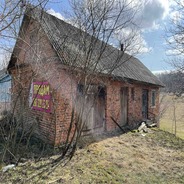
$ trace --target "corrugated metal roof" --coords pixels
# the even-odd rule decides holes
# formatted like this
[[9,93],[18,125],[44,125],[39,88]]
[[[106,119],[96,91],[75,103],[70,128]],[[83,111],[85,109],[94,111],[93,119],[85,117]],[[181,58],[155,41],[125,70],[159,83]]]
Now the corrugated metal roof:
[[[38,9],[32,9],[34,10],[28,11],[28,15],[35,19],[40,23],[42,27],[59,56],[62,61],[64,62],[63,52],[66,51],[69,53],[65,62],[66,65],[68,60],[72,61],[73,57],[75,62],[71,64],[82,68],[83,62],[87,61],[82,61],[83,55],[83,51],[86,47],[91,48],[91,57],[94,62],[92,62],[87,66],[91,69],[102,73],[111,74],[116,77],[124,79],[128,79],[160,86],[164,86],[162,82],[146,67],[136,58],[125,53],[91,36],[85,32],[47,13],[42,11],[38,11]],[[98,64],[95,65],[97,60]],[[100,54],[100,60],[98,57]]]

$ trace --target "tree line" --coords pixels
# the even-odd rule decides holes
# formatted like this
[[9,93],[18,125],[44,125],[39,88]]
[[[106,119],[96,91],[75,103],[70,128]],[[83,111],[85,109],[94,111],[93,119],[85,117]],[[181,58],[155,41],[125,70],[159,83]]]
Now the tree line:
[[158,78],[163,82],[165,86],[162,90],[163,92],[172,93],[177,94],[175,95],[181,96],[184,92],[184,73],[181,71],[170,71],[172,72],[168,72],[157,74]]

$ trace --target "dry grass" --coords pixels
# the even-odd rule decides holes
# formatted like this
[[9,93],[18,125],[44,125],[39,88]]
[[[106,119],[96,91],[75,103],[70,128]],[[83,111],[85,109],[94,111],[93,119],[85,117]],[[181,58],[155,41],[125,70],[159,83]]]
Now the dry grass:
[[184,98],[180,97],[181,98],[167,95],[165,95],[163,101],[161,105],[161,109],[164,108],[166,108],[166,111],[160,121],[160,128],[163,130],[171,132],[169,133],[174,133],[174,127],[175,129],[174,122],[174,105],[176,109],[176,122],[177,126],[176,129],[177,131],[176,136],[180,137],[180,138],[184,139]]
[[[64,183],[65,184],[95,184],[99,183],[120,184],[124,183],[127,184],[176,184],[184,184],[184,140],[176,137],[172,134],[173,130],[173,103],[172,96],[165,96],[163,105],[168,107],[164,115],[161,120],[160,128],[172,132],[170,133],[161,130],[153,129],[151,133],[143,135],[139,133],[129,133],[121,135],[116,135],[110,138],[103,136],[94,142],[78,150],[70,162],[68,162],[66,166],[63,166],[63,162],[52,168],[51,166],[52,161],[59,156],[57,155],[45,157],[36,162],[33,159],[25,160],[15,168],[5,173],[0,172],[0,183],[5,184],[13,183],[40,184]],[[182,118],[184,114],[183,110],[184,106],[183,98],[175,98],[176,106],[177,132],[177,136],[184,138],[184,122]]]
[[43,159],[36,163],[31,160],[21,164],[13,170],[11,170],[4,174],[0,174],[0,183],[6,184],[7,183],[43,183],[47,184],[55,183],[78,184],[92,184],[103,183],[120,184],[124,183],[131,184],[144,183],[149,184],[175,184],[184,183],[184,140],[177,138],[171,134],[160,130],[152,130],[152,133],[147,134],[144,136],[139,133],[130,133],[121,135],[117,135],[114,137],[98,140],[98,142],[93,143],[81,149],[78,149],[72,160],[64,167],[60,164],[55,168],[51,168],[49,163],[58,156]]

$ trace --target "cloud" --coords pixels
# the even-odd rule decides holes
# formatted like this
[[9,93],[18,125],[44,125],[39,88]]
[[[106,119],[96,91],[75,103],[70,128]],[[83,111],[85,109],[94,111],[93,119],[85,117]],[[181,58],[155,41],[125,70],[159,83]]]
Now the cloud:
[[182,56],[183,58],[184,55],[182,47],[181,49],[170,49],[166,50],[165,54],[168,56]]
[[180,11],[174,11],[170,13],[170,17],[171,19],[174,23],[175,24],[179,23],[181,20],[183,15],[182,15]]
[[[128,28],[121,30],[117,30],[115,38],[117,39],[123,43],[124,43],[127,48],[126,52],[127,52],[130,54],[138,54],[136,53],[143,54],[148,53],[152,51],[153,49],[151,46],[150,48],[142,35],[142,31],[140,30],[133,31],[131,27],[130,29],[128,26]],[[152,29],[159,29],[159,24],[156,24],[155,19],[156,21],[156,18],[164,16],[164,7],[159,16],[157,15],[158,16],[153,15],[152,18],[150,15],[150,18],[144,20],[143,23],[147,22],[145,21],[150,22],[151,19],[150,27],[149,25],[148,28],[152,27]],[[48,13],[77,27],[77,26],[74,21],[67,19],[59,13],[53,10],[54,9],[50,9],[46,12]],[[148,3],[144,5],[147,7],[144,7],[141,16],[149,16],[145,14],[147,14],[147,10],[149,13],[149,8],[151,8],[150,6],[155,3],[155,0],[154,1],[149,1],[151,4]],[[162,5],[158,3],[160,5],[155,7],[157,7],[157,8]],[[156,1],[160,2],[162,0],[156,0]],[[140,4],[140,1],[136,1],[139,2]],[[154,13],[155,15],[155,12]]]
[[[78,28],[79,28],[79,27],[76,20],[70,19],[65,18],[63,15],[58,12],[54,11],[56,10],[50,9],[46,12],[58,18],[59,19],[60,19]],[[80,29],[82,29],[81,26]]]
[[180,56],[184,57],[183,42],[183,38],[184,34],[176,34],[173,36],[171,36],[167,38],[167,42],[164,44],[168,47],[166,47],[167,51],[166,49],[165,53],[168,57],[169,56]]
[[158,28],[158,26],[157,22],[164,19],[168,16],[169,12],[169,5],[170,5],[168,0],[149,0],[144,3],[143,4],[140,11],[138,18],[138,22],[139,20],[141,24],[141,27],[144,29],[151,28],[155,28],[155,26],[156,24]]
[[153,74],[157,75],[158,74],[162,74],[171,72],[173,70],[155,70],[157,71],[152,71]]
[[[128,3],[128,7],[129,6],[133,8],[137,8],[137,6],[139,10],[137,11],[139,12],[137,15],[136,22],[138,22],[139,26],[141,23],[141,27],[144,29],[151,29],[149,28],[157,29],[159,28],[159,24],[156,22],[163,19],[169,15],[169,13],[170,7],[172,3],[169,2],[169,0],[133,0],[135,1],[129,0],[124,0],[122,1]],[[52,8],[47,11],[47,12],[52,15],[55,16],[60,19],[66,21],[66,18],[61,14],[57,12],[55,12]],[[131,9],[132,8],[128,9],[131,10]]]
[[138,54],[142,54],[149,53],[153,51],[153,48],[148,46],[148,45],[146,41],[140,33],[137,37],[137,46],[136,44],[135,49],[136,49],[138,50]]
[[136,54],[143,54],[151,52],[154,49],[151,47],[149,47],[143,36],[141,31],[139,30],[133,30],[129,28],[125,28],[127,29],[124,29],[116,31],[115,36],[116,39],[120,42],[124,44],[124,47],[128,53],[133,55]]
[[63,15],[62,17],[62,15],[51,8],[52,9],[47,10],[47,14],[48,13],[60,19],[65,21],[67,19],[65,19]]

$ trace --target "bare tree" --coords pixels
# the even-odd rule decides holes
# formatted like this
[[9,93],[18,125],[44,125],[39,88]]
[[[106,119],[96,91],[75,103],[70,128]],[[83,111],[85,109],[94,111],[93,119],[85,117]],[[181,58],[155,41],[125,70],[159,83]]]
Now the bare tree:
[[162,73],[157,75],[160,80],[165,84],[165,88],[162,89],[163,92],[172,93],[173,93],[179,96],[183,93],[184,88],[183,81],[183,77],[184,77],[182,72],[178,71],[170,71],[172,72]]
[[[4,58],[1,62],[7,61],[11,58],[8,56],[12,54],[13,46],[18,38],[19,40],[19,32],[23,16],[27,7],[31,2],[35,7],[39,7],[40,9],[44,9],[46,4],[49,1],[45,0],[26,1],[22,0],[2,0],[0,7],[0,49],[3,54]],[[11,108],[11,112],[2,112],[1,116],[0,125],[0,138],[1,142],[0,145],[1,153],[0,157],[2,162],[6,161],[7,162],[11,162],[11,160],[17,163],[20,157],[20,143],[25,139],[25,135],[28,143],[31,135],[32,135],[32,130],[26,132],[22,123],[21,118],[24,113],[20,108],[20,115],[18,119],[15,119],[15,106],[21,94],[23,89],[20,84],[20,90],[18,94],[16,94],[17,99],[15,99],[15,103]],[[22,132],[20,134],[20,128],[22,128]],[[6,65],[5,67],[7,67],[7,62]],[[5,63],[0,63],[3,64]]]
[[32,4],[36,7],[45,8],[46,4],[47,4],[48,0],[3,0],[1,1],[0,10],[0,50],[7,55],[12,53],[12,50],[16,39],[17,39],[20,27],[25,10],[27,5],[31,3]]
[[[11,146],[10,142],[16,143],[17,133],[18,128],[22,125],[24,131],[25,124],[30,121],[30,108],[34,103],[34,98],[31,105],[28,103],[29,93],[31,86],[31,82],[38,76],[52,82],[60,72],[58,68],[53,68],[53,63],[58,61],[58,57],[67,67],[66,70],[77,79],[78,86],[77,97],[72,94],[66,101],[66,103],[70,97],[74,106],[72,109],[70,123],[67,128],[67,133],[62,155],[55,162],[62,160],[68,154],[72,157],[81,136],[85,130],[89,129],[90,125],[89,121],[94,106],[98,106],[98,102],[102,103],[105,96],[105,85],[109,76],[125,62],[128,62],[133,56],[125,53],[134,50],[134,54],[139,52],[139,45],[136,41],[136,37],[138,28],[136,24],[136,16],[140,9],[141,4],[137,4],[132,0],[92,0],[88,1],[84,0],[73,0],[71,3],[73,9],[73,13],[69,22],[78,27],[78,29],[71,26],[70,29],[62,30],[64,32],[53,32],[53,30],[57,30],[57,26],[53,24],[52,27],[48,25],[49,18],[43,11],[32,6],[26,9],[26,14],[38,21],[32,32],[31,42],[27,42],[25,35],[28,33],[24,30],[21,30],[18,38],[25,46],[20,48],[29,56],[24,60],[24,64],[30,64],[26,71],[22,71],[22,68],[17,67],[18,76],[13,79],[14,85],[18,90],[14,95],[13,99],[14,104],[13,109],[13,118],[16,113],[16,123],[14,131],[8,138],[8,143],[4,150],[8,151]],[[54,113],[52,121],[56,121],[57,114],[56,109],[60,104],[55,100],[55,96],[61,95],[58,91],[63,88],[65,82],[62,78],[58,78],[58,84],[53,84],[53,105]],[[46,33],[49,39],[53,41],[52,45],[57,52],[57,56],[47,56],[44,49],[44,33]],[[118,33],[127,29],[132,33],[120,40],[116,41],[122,48],[118,50],[109,45],[112,42],[114,42],[114,38]],[[10,31],[15,30],[17,24],[13,24],[7,27]],[[24,132],[18,142],[19,144],[27,132]],[[113,61],[108,60],[110,54],[114,56]],[[67,113],[67,106],[63,103],[64,109],[65,105]],[[18,112],[16,107],[21,107]],[[71,81],[71,89],[74,82]],[[38,121],[35,116],[34,122]],[[18,60],[21,59],[17,54]],[[10,34],[5,37],[11,37]],[[99,82],[99,73],[101,76]],[[62,120],[66,121],[68,117]],[[54,38],[57,42],[53,42]],[[44,32],[42,31],[44,25]],[[16,144],[13,146],[17,148]],[[135,49],[133,46],[135,43]],[[38,93],[41,88],[40,86]],[[5,26],[2,30],[6,28]]]
[[[166,40],[168,44],[168,49],[166,52],[170,57],[170,63],[177,71],[177,72],[181,79],[180,81],[182,86],[184,86],[183,80],[184,76],[184,52],[183,41],[184,37],[183,33],[184,31],[184,23],[183,25],[184,19],[184,6],[183,2],[178,0],[174,0],[173,10],[173,14],[170,20],[170,26],[167,28],[166,33]],[[182,89],[182,94],[184,91],[184,89]]]
[[[61,39],[58,48],[61,54],[59,57],[64,60],[69,67],[71,73],[78,70],[78,76],[80,85],[79,93],[81,93],[75,102],[77,108],[73,109],[70,127],[68,133],[67,139],[62,156],[56,160],[58,161],[67,154],[69,149],[72,147],[70,154],[71,158],[75,150],[79,140],[84,130],[91,127],[89,120],[92,111],[97,102],[98,94],[102,92],[105,89],[99,90],[99,82],[94,82],[99,80],[98,74],[104,74],[109,77],[113,72],[125,62],[127,62],[133,57],[125,53],[134,50],[134,54],[139,52],[140,47],[137,47],[136,37],[138,29],[136,22],[136,16],[140,9],[141,4],[136,4],[135,1],[123,0],[92,0],[88,1],[84,0],[72,0],[71,3],[73,11],[72,18],[68,21],[80,29],[76,33],[68,30],[69,34],[64,36],[64,40]],[[129,36],[119,40],[119,52],[111,47],[109,44],[114,41],[115,35],[124,30],[133,30]],[[114,55],[113,61],[108,61],[109,55]],[[105,78],[102,77],[100,83],[105,85]],[[63,58],[63,52],[67,55],[67,59]],[[74,133],[71,131],[74,126]],[[75,117],[75,112],[77,115],[77,120]],[[73,134],[71,140],[69,137]]]

